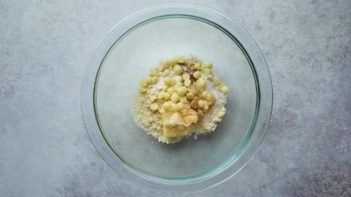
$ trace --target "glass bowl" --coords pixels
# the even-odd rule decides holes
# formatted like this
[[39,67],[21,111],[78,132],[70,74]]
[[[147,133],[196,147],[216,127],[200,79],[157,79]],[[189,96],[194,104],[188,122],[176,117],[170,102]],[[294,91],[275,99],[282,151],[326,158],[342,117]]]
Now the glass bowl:
[[[241,169],[257,149],[263,138],[270,118],[272,106],[272,88],[268,68],[260,51],[251,37],[237,25],[223,15],[211,9],[191,4],[183,4],[175,3],[149,8],[138,12],[128,17],[115,26],[104,40],[94,55],[89,66],[85,71],[82,88],[82,110],[85,125],[93,144],[101,156],[110,166],[124,177],[132,181],[151,187],[168,190],[181,191],[197,191],[217,185],[232,176]],[[160,61],[174,57],[180,55],[192,55],[198,57],[206,62],[213,62],[214,70],[231,90],[228,96],[227,113],[215,132],[207,135],[200,136],[196,139],[190,137],[176,144],[162,144],[135,125],[132,113],[133,99],[138,89],[138,85],[141,78],[147,75],[150,69],[158,65]]]

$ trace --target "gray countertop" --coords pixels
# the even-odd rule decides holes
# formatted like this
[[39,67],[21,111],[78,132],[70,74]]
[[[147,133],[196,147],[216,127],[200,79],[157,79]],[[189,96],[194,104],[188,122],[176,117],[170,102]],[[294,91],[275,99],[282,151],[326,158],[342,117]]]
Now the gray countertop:
[[[142,188],[124,179],[110,168],[97,154],[90,141],[83,125],[80,107],[80,89],[84,67],[89,63],[90,56],[113,25],[124,17],[139,9],[166,1],[149,0],[145,1],[107,1],[75,0],[51,1],[34,0],[22,1],[10,1],[0,0],[0,7],[0,152],[0,192],[1,196],[131,196],[180,196],[176,194]],[[235,176],[226,182],[212,189],[192,196],[351,196],[351,11],[351,0],[297,1],[270,0],[266,1],[223,1],[207,0],[195,2],[218,10],[236,21],[254,37],[262,51],[270,68],[274,92],[274,107],[270,126],[260,149],[246,166]]]

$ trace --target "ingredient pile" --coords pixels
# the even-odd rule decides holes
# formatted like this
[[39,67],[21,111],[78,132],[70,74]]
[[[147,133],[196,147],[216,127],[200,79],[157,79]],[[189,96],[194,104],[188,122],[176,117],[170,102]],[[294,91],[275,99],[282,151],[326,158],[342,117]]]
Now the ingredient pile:
[[225,105],[229,88],[223,84],[219,77],[212,72],[213,65],[209,63],[203,63],[200,59],[193,57],[185,57],[182,56],[164,61],[157,67],[152,69],[147,77],[141,80],[139,89],[134,101],[134,117],[138,125],[161,142],[166,143],[175,143],[188,136],[213,132],[222,119],[226,112]]

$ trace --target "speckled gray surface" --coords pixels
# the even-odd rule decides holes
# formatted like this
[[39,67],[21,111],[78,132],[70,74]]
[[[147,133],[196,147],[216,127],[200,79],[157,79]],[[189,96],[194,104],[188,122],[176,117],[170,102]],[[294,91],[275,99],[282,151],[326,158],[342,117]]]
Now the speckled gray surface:
[[[108,1],[98,2],[89,0],[39,1],[10,1],[0,0],[0,134],[0,192],[1,196],[162,196],[180,196],[175,194],[141,188],[125,180],[108,167],[98,155],[89,140],[82,121],[80,109],[80,89],[82,73],[93,51],[115,23],[136,10],[165,1]],[[265,56],[271,72],[274,91],[274,104],[271,124],[265,139],[260,149],[245,168],[227,182],[213,189],[192,196],[351,196],[351,11],[351,1],[346,0],[320,1],[282,1],[278,0],[258,1],[214,1],[209,0],[196,2],[217,9],[238,22],[254,37]]]

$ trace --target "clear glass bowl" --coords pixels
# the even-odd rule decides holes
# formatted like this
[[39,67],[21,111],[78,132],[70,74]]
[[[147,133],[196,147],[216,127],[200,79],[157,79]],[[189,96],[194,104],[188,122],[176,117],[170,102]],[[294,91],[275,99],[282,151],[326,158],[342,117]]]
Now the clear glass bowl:
[[[272,88],[268,68],[260,51],[251,37],[228,18],[213,10],[196,5],[174,3],[150,8],[140,11],[125,19],[114,27],[104,40],[92,59],[91,64],[85,70],[82,92],[82,111],[86,127],[93,144],[104,160],[114,169],[123,176],[135,182],[156,188],[179,191],[198,191],[219,184],[233,175],[242,168],[257,149],[264,136],[265,130],[269,121],[272,107]],[[193,55],[214,64],[214,70],[231,89],[228,99],[227,107],[228,111],[224,119],[214,133],[198,137],[197,141],[191,137],[179,143],[167,145],[158,142],[135,124],[132,114],[132,106],[133,98],[137,91],[140,79],[147,74],[150,68],[157,66],[161,60],[171,58],[179,55]]]

